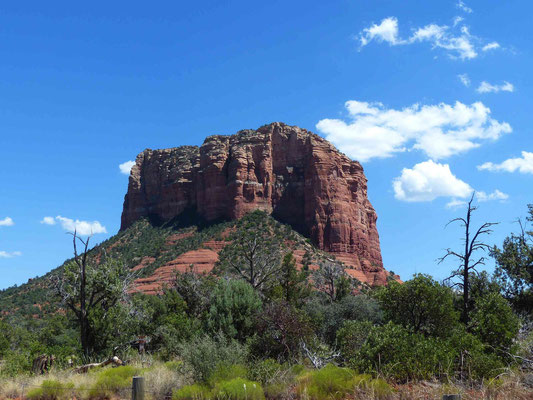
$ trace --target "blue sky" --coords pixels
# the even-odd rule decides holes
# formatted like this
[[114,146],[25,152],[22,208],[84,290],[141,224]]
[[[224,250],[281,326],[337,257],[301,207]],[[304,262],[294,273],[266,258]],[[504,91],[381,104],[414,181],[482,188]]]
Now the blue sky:
[[80,220],[99,232],[92,239],[97,242],[117,233],[128,178],[118,167],[146,148],[163,148],[191,144],[200,145],[207,134],[229,134],[275,121],[301,126],[329,138],[345,153],[362,161],[369,183],[369,196],[379,216],[378,226],[385,265],[406,279],[415,272],[429,273],[440,279],[446,277],[454,264],[437,265],[435,261],[447,247],[459,246],[460,227],[443,227],[449,219],[463,212],[461,204],[474,189],[480,193],[476,222],[500,221],[489,241],[497,244],[516,227],[512,221],[526,213],[527,203],[533,201],[532,175],[533,171],[531,71],[532,63],[530,28],[533,5],[526,1],[376,1],[348,0],[306,1],[100,2],[22,2],[0,5],[0,146],[3,155],[0,176],[0,288],[20,284],[55,267],[71,254],[71,242],[65,232]]

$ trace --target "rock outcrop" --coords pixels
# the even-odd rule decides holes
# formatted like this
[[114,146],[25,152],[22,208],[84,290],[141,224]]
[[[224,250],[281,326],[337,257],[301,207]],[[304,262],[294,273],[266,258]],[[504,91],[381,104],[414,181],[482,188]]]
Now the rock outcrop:
[[146,150],[139,154],[131,171],[121,222],[121,229],[125,229],[142,216],[166,222],[185,213],[210,221],[239,218],[251,210],[262,209],[311,239],[316,246],[335,255],[347,264],[354,276],[372,285],[385,284],[388,274],[383,268],[376,222],[377,216],[367,197],[367,180],[359,163],[351,160],[322,138],[304,129],[279,123],[273,123],[254,130],[244,130],[230,136],[209,136],[200,147],[189,146],[160,150]]

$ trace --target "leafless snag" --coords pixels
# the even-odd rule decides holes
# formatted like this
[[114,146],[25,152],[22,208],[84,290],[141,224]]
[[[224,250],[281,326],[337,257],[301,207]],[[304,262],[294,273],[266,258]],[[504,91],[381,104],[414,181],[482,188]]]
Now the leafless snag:
[[[72,262],[66,264],[61,274],[53,277],[53,284],[58,295],[65,306],[73,312],[79,325],[81,345],[84,357],[88,358],[91,348],[90,337],[92,328],[90,325],[89,316],[92,310],[98,307],[106,308],[102,318],[106,317],[108,310],[112,309],[118,302],[126,297],[128,288],[134,279],[134,274],[127,270],[118,272],[122,267],[119,263],[107,259],[97,265],[90,265],[88,255],[91,236],[84,240],[75,233],[70,233],[73,238],[74,257]],[[83,253],[78,252],[78,242],[83,245]]]
[[443,262],[449,257],[454,257],[460,261],[460,265],[445,281],[450,281],[456,277],[460,277],[461,281],[453,284],[452,286],[458,286],[462,288],[463,292],[463,304],[462,319],[464,323],[469,323],[469,310],[470,278],[472,273],[479,274],[476,268],[480,265],[485,265],[486,258],[483,256],[473,261],[473,255],[480,250],[485,252],[490,250],[490,246],[481,240],[482,235],[488,235],[494,231],[490,227],[499,223],[487,222],[481,225],[472,236],[471,223],[472,213],[477,210],[477,206],[472,205],[475,193],[473,193],[468,203],[466,217],[455,218],[448,222],[446,226],[455,222],[460,222],[462,227],[464,227],[464,250],[461,254],[448,248],[445,255],[439,259],[439,264]]

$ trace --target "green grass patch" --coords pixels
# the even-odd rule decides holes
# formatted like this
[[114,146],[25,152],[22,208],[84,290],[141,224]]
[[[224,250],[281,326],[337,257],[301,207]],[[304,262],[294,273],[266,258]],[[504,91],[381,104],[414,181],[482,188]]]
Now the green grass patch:
[[27,393],[27,398],[31,400],[59,400],[71,398],[73,393],[74,384],[70,383],[62,383],[58,381],[54,380],[46,380],[42,382],[41,387],[32,389]]

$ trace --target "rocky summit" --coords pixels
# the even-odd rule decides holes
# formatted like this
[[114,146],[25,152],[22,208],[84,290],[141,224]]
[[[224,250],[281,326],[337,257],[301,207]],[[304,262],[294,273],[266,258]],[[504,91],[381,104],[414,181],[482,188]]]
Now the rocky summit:
[[389,274],[383,267],[376,223],[377,215],[367,197],[367,181],[360,163],[349,159],[326,140],[304,129],[276,122],[261,127],[256,130],[242,130],[231,136],[217,135],[208,137],[200,147],[188,146],[159,150],[146,150],[139,154],[131,171],[121,219],[121,230],[125,230],[137,220],[147,217],[154,221],[169,221],[186,213],[207,222],[238,219],[250,211],[257,209],[264,210],[281,222],[286,223],[308,238],[319,248],[332,254],[346,265],[348,273],[359,280],[372,286],[386,284]]

